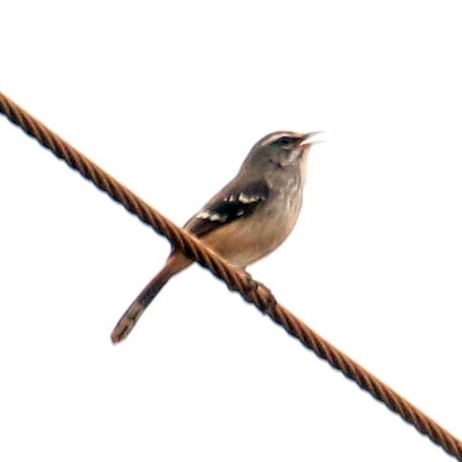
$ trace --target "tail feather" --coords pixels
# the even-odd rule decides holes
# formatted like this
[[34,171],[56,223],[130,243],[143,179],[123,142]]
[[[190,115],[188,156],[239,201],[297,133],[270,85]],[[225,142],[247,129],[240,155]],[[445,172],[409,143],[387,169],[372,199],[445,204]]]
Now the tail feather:
[[125,312],[119,320],[111,334],[111,339],[113,343],[117,343],[125,339],[130,333],[143,313],[155,297],[169,280],[174,275],[189,265],[192,262],[181,254],[173,253],[164,267],[147,285]]

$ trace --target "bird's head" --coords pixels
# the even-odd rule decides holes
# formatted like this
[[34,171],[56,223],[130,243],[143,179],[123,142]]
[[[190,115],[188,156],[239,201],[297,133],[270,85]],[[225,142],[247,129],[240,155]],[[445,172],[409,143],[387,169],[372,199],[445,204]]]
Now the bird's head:
[[297,170],[305,163],[308,151],[312,145],[321,141],[314,138],[322,132],[299,133],[288,131],[278,131],[269,134],[262,138],[254,145],[243,164],[241,169],[258,169],[271,170],[276,169]]

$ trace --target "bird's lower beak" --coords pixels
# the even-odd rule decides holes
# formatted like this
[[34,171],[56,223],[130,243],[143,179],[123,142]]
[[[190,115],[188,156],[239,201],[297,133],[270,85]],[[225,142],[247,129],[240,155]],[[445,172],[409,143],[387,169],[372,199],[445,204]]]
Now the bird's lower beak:
[[320,136],[325,134],[325,132],[321,131],[316,131],[314,132],[306,133],[302,138],[299,144],[299,146],[304,147],[310,146],[314,144],[321,143],[326,141],[325,139],[321,139]]

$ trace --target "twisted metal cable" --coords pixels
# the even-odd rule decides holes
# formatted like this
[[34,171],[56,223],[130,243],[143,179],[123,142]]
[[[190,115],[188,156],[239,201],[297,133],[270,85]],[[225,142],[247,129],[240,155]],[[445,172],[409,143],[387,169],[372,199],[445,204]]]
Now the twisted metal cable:
[[152,227],[156,232],[164,236],[189,257],[211,270],[213,274],[224,281],[231,290],[238,291],[245,300],[254,304],[263,314],[267,314],[275,323],[283,327],[286,331],[344,375],[400,416],[436,444],[443,448],[447,453],[462,461],[462,442],[400,395],[315,332],[276,301],[268,288],[254,281],[246,271],[232,266],[202,244],[194,237],[168,220],[116,180],[0,92],[0,111],[11,121],[78,172],[85,178],[89,180],[145,223]]

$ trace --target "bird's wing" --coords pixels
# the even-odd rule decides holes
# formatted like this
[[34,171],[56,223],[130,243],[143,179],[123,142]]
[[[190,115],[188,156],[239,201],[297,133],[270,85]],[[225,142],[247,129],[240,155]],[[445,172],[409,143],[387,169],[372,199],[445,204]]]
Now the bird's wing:
[[186,223],[185,228],[190,232],[198,237],[203,236],[229,223],[239,219],[243,219],[251,214],[268,199],[269,193],[269,188],[265,181],[260,179],[244,181],[240,179],[232,181],[216,195],[193,217]]

